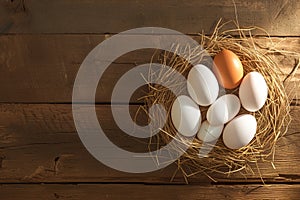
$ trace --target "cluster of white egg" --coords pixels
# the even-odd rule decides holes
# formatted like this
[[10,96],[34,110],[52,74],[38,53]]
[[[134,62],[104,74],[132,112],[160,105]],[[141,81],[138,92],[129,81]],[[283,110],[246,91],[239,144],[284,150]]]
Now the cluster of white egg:
[[[254,137],[256,133],[257,125],[256,119],[252,114],[262,108],[266,101],[268,94],[268,88],[264,77],[259,73],[254,71],[249,73],[244,76],[243,68],[242,64],[237,55],[228,50],[224,50],[214,57],[214,64],[212,70],[204,65],[200,64],[193,67],[190,71],[187,78],[187,87],[189,96],[185,95],[178,96],[173,103],[171,111],[171,118],[174,126],[180,134],[189,137],[196,136],[204,142],[208,142],[217,141],[223,132],[223,141],[226,146],[231,149],[238,149],[247,145]],[[220,86],[226,89],[233,89],[239,86],[239,92],[238,96],[231,94],[226,94],[219,97]],[[210,106],[207,111],[206,115],[206,119],[202,120],[200,106]],[[241,107],[252,113],[238,115]]]

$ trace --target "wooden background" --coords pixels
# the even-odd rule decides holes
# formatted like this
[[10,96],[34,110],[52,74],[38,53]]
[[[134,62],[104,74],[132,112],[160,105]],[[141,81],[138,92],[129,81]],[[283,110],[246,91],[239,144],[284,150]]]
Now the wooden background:
[[[93,158],[86,150],[79,139],[74,126],[71,109],[72,86],[79,67],[86,55],[99,43],[112,35],[132,28],[148,26],[156,26],[174,29],[190,35],[197,39],[196,33],[204,30],[206,34],[210,34],[221,16],[225,21],[235,19],[234,7],[232,0],[193,0],[179,1],[167,0],[163,1],[147,0],[142,1],[118,0],[13,0],[0,0],[0,199],[152,199],[243,199],[247,198],[262,199],[300,199],[300,193],[300,133],[300,105],[296,99],[300,88],[296,88],[291,112],[293,119],[287,134],[278,144],[276,158],[276,170],[269,164],[260,164],[261,169],[266,185],[262,186],[258,173],[246,178],[239,174],[229,177],[219,175],[215,177],[217,182],[213,182],[205,176],[198,175],[189,179],[191,184],[187,185],[179,172],[172,182],[169,182],[177,166],[173,165],[159,171],[143,174],[129,174],[110,169]],[[277,45],[276,49],[300,52],[300,0],[258,0],[248,1],[236,0],[239,22],[243,26],[257,25],[268,31]],[[144,50],[132,52],[121,57],[112,64],[99,83],[96,100],[99,120],[105,132],[121,147],[127,149],[136,149],[136,143],[122,133],[113,122],[109,104],[113,84],[127,71],[138,64],[149,62],[153,52]],[[280,65],[286,74],[290,73],[297,64],[299,59],[291,55],[276,54],[274,58]],[[132,99],[131,111],[135,111],[140,103],[135,99],[142,95],[142,91],[137,91]],[[261,36],[254,40],[262,46],[269,47],[269,42],[264,38],[265,34],[257,33]],[[299,71],[291,82],[297,85],[300,77]],[[120,104],[118,109],[125,109]]]

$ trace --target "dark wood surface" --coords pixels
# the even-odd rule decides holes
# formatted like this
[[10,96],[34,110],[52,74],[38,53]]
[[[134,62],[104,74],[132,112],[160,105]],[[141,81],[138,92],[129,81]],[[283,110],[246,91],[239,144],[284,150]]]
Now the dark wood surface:
[[[2,104],[0,108],[1,145],[2,161],[2,167],[0,171],[1,181],[9,183],[20,182],[126,182],[161,183],[166,184],[170,183],[171,178],[176,169],[175,165],[166,168],[153,173],[139,174],[130,174],[116,171],[107,167],[100,163],[89,154],[82,144],[76,132],[72,116],[71,105],[61,104]],[[297,142],[300,139],[298,134],[300,121],[298,117],[300,114],[299,106],[293,106],[291,114],[294,119],[291,124],[286,137],[282,139],[278,145],[278,149],[275,162],[276,170],[272,168],[271,164],[260,164],[261,173],[267,182],[298,182],[300,179],[300,162],[299,155],[300,147]],[[99,122],[103,129],[110,139],[124,149],[138,151],[146,151],[147,149],[142,140],[134,140],[127,135],[122,133],[115,124],[110,110],[110,106],[104,105],[98,105],[97,110]],[[259,174],[249,176],[247,181],[241,174],[237,174],[229,178],[220,175],[212,174],[218,182],[261,182]],[[212,181],[205,176],[190,177],[189,181],[199,183]],[[172,183],[185,183],[180,172]],[[132,114],[137,111],[139,105],[131,106]],[[121,105],[117,107],[121,111],[126,108]]]
[[[42,0],[38,1],[32,0],[25,0],[25,9],[29,12],[22,12],[23,8],[19,3],[20,0],[14,0],[12,5],[4,1],[1,2],[0,15],[1,23],[0,30],[5,33],[108,33],[118,33],[132,28],[148,26],[155,26],[171,28],[186,33],[197,33],[203,30],[207,33],[211,33],[220,17],[227,21],[235,19],[235,12],[232,0],[213,1],[211,0],[191,0],[187,1],[183,0],[166,0],[162,2],[155,2],[151,0],[135,1],[104,0],[100,1],[94,0],[85,1],[77,0],[62,0],[64,1]],[[300,2],[297,0],[255,0],[251,1],[235,0],[238,12],[239,22],[245,26],[252,26],[254,25],[262,27],[273,35],[294,36],[298,36],[300,31],[298,20],[300,16]]]
[[[71,102],[73,85],[77,72],[82,62],[88,53],[98,44],[111,35],[75,34],[28,35],[17,34],[19,35],[0,35],[0,49],[1,55],[0,60],[1,78],[0,93],[1,95],[0,102],[21,102],[41,102],[46,103]],[[156,50],[139,50],[128,53],[115,60],[102,77],[98,86],[96,98],[96,102],[109,102],[114,85],[123,74],[137,65],[149,62]],[[280,50],[300,52],[300,38],[296,37],[272,37],[275,47]],[[294,56],[275,54],[274,59],[279,65],[284,74],[282,80],[290,73],[298,61]],[[260,37],[253,40],[262,47],[272,48],[268,38]],[[146,94],[141,91],[137,91],[131,102],[135,102],[137,98]],[[292,81],[297,82],[300,77],[300,72],[297,71],[296,76]],[[194,40],[200,40],[199,36],[193,36]],[[297,94],[300,91],[296,90]]]
[[[234,5],[232,0],[174,1],[127,1],[108,0],[96,1],[65,0],[57,1],[43,0],[39,1],[29,0],[2,0],[0,4],[0,199],[166,199],[300,199],[300,154],[300,123],[299,86],[300,71],[296,72],[295,76],[287,87],[288,92],[294,86],[291,108],[292,121],[287,135],[278,142],[275,160],[276,170],[268,163],[259,163],[261,173],[266,185],[262,184],[259,173],[245,177],[240,174],[235,174],[230,177],[214,174],[215,183],[204,175],[196,175],[189,179],[190,185],[185,185],[185,181],[181,173],[177,173],[171,182],[171,178],[176,170],[175,164],[158,171],[142,174],[131,174],[117,171],[105,166],[92,157],[82,144],[76,132],[72,116],[71,101],[73,84],[78,70],[84,58],[96,45],[116,33],[132,28],[147,26],[158,26],[175,29],[189,35],[198,41],[197,33],[203,30],[209,35],[220,17],[229,20],[235,19]],[[239,23],[244,26],[260,26],[268,32],[276,45],[276,49],[300,53],[300,2],[296,0],[259,0],[249,1],[235,0],[238,12]],[[149,62],[154,50],[142,50],[128,53],[115,60],[99,83],[96,96],[98,119],[109,138],[120,147],[128,150],[145,151],[145,141],[135,140],[121,132],[113,120],[109,104],[112,90],[116,82],[125,72],[139,64]],[[292,55],[274,54],[274,59],[283,71],[282,80],[292,71],[299,61],[299,57]],[[254,41],[262,47],[273,48],[264,32],[257,32],[258,36]],[[139,89],[131,99],[131,104],[140,104],[136,99],[145,93]],[[130,110],[133,115],[140,105],[131,105]],[[117,109],[124,110],[124,105],[119,105]],[[140,120],[145,121],[144,115]]]
[[220,200],[227,199],[236,199],[240,200],[249,199],[298,199],[299,195],[300,187],[299,185],[273,185],[263,186],[254,184],[254,185],[197,185],[176,185],[172,186],[168,185],[160,185],[124,184],[120,185],[110,184],[84,184],[74,185],[70,184],[68,185],[64,184],[38,185],[23,185],[4,185],[0,186],[3,195],[12,200],[19,199],[43,199],[47,200],[60,199],[74,199],[78,200],[83,199],[129,199],[138,200],[143,199],[147,200],[160,199],[210,199],[212,198]]

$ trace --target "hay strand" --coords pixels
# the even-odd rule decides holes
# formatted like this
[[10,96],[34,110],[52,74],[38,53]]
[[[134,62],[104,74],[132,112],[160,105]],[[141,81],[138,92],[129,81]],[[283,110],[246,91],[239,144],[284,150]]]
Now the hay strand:
[[[191,176],[201,173],[207,175],[210,179],[215,180],[212,176],[216,173],[230,176],[235,173],[239,173],[244,176],[258,174],[261,178],[263,183],[262,175],[258,166],[258,162],[267,162],[275,169],[274,162],[277,142],[287,131],[288,126],[291,120],[290,111],[290,94],[287,94],[283,83],[289,80],[295,73],[299,66],[299,63],[287,78],[282,81],[283,73],[276,62],[270,57],[275,53],[294,53],[277,50],[276,48],[268,49],[261,48],[255,41],[252,32],[255,30],[263,31],[260,27],[240,28],[239,26],[235,29],[222,31],[222,28],[231,22],[221,23],[221,19],[217,24],[212,35],[207,37],[204,33],[198,34],[201,38],[199,42],[212,58],[223,49],[227,49],[233,51],[241,60],[246,74],[252,71],[258,71],[263,75],[269,88],[268,98],[262,109],[253,114],[257,120],[258,127],[255,138],[246,146],[237,150],[228,149],[223,143],[221,138],[214,146],[209,155],[203,158],[198,156],[200,147],[205,148],[212,148],[208,145],[203,147],[202,141],[196,138],[192,141],[185,141],[183,137],[178,140],[183,144],[189,146],[188,150],[177,160],[178,168],[174,175],[181,169],[186,179]],[[150,140],[149,147],[154,141],[160,144],[155,144],[158,148],[170,142],[174,137],[176,131],[171,121],[170,114],[172,104],[176,97],[169,89],[158,85],[148,84],[149,88],[149,93],[143,97],[145,103],[144,112],[153,105],[158,103],[164,106],[168,115],[167,122],[161,130],[160,134],[156,134],[156,140]],[[188,47],[173,45],[176,52],[184,52],[186,56],[183,58],[165,51],[160,60],[161,64],[171,67],[186,77],[192,66],[190,65],[191,61],[201,63],[207,62],[202,49],[191,49]],[[177,82],[175,77],[170,78],[170,74],[159,72],[153,72],[150,68],[148,80],[158,80],[161,82],[167,82],[179,91],[184,93],[186,90],[186,83]],[[270,37],[266,37],[274,48],[276,46]],[[201,110],[203,117],[208,108],[202,107]],[[182,151],[174,145],[170,151]],[[161,118],[158,116],[152,116],[152,120]],[[226,93],[237,93],[237,89]],[[241,109],[240,113],[245,113],[246,111]],[[161,123],[157,121],[154,123]]]

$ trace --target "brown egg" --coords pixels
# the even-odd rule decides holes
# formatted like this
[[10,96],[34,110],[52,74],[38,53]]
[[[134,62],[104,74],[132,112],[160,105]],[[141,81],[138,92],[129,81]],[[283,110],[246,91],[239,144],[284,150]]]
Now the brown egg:
[[243,77],[243,67],[241,62],[237,55],[233,53],[233,52],[229,50],[223,49],[222,51],[215,56],[214,60],[213,71],[215,74],[218,80],[220,85],[227,89],[232,89],[237,87],[240,83]]

